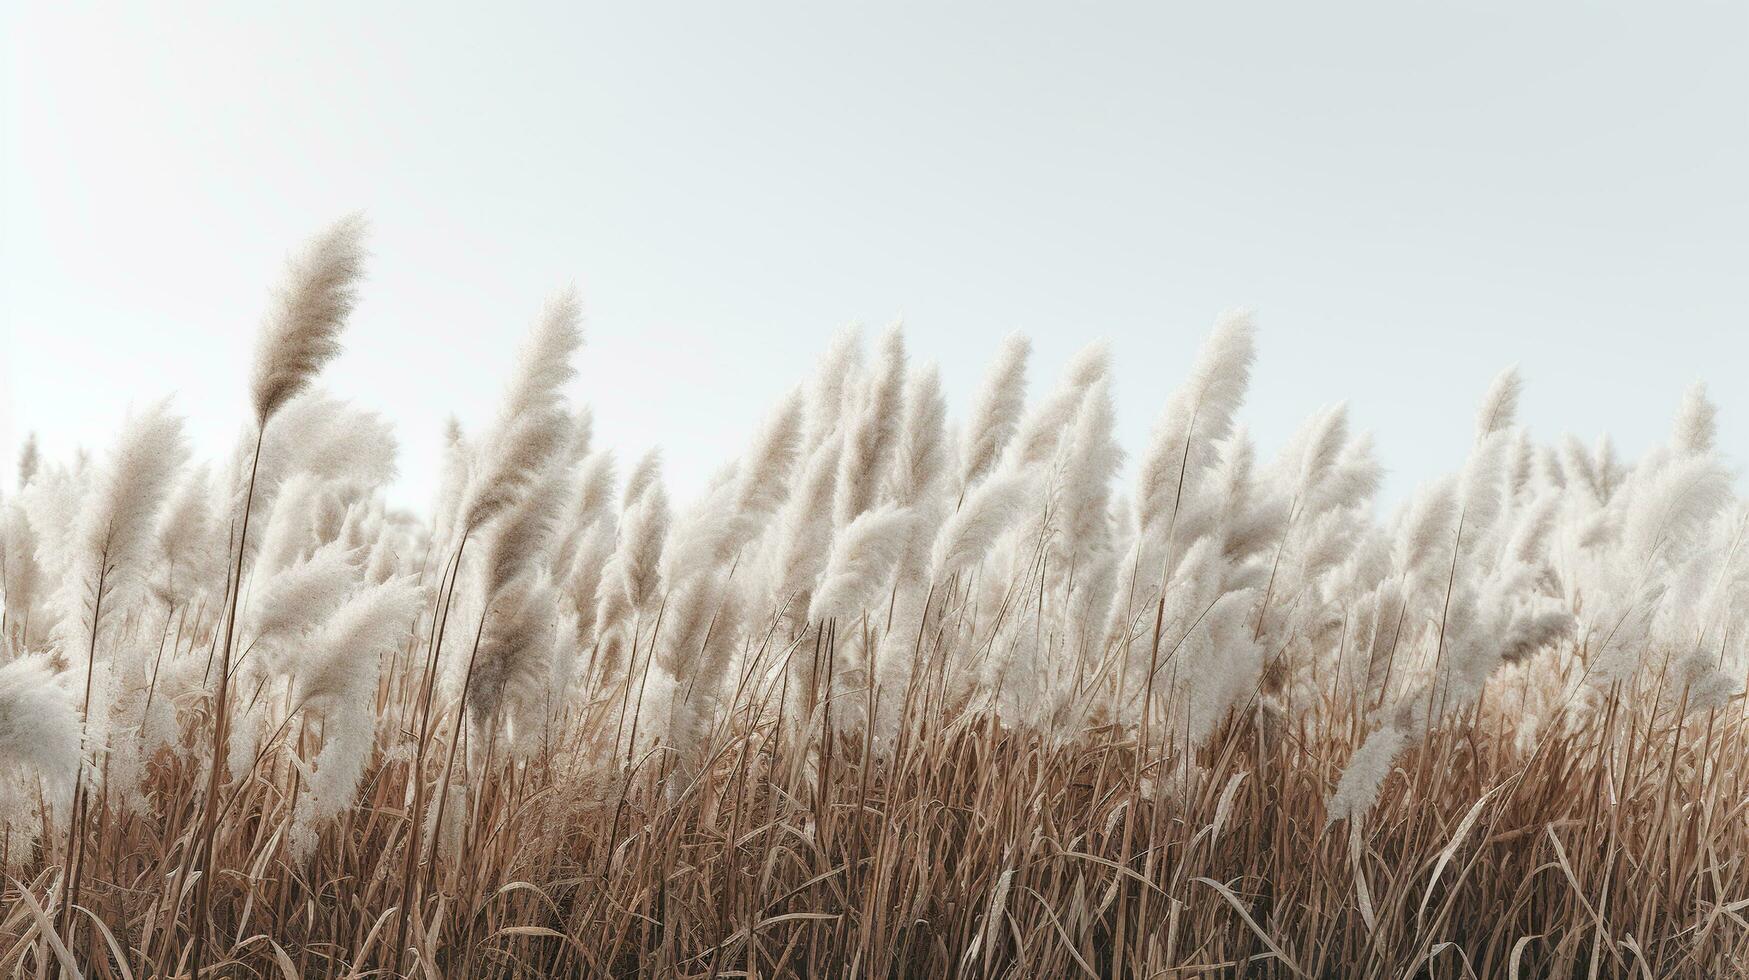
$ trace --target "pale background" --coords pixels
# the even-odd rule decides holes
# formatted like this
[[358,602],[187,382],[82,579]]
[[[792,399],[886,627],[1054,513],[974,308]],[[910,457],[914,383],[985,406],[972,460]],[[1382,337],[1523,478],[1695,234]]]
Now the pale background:
[[630,456],[662,443],[679,493],[697,490],[844,323],[907,321],[913,355],[940,361],[957,415],[1002,334],[1019,328],[1036,338],[1035,392],[1089,339],[1112,341],[1123,439],[1133,454],[1218,311],[1239,304],[1258,309],[1263,343],[1246,418],[1267,450],[1319,405],[1346,397],[1390,469],[1387,501],[1454,463],[1469,439],[1473,403],[1498,368],[1518,361],[1528,382],[1522,415],[1538,434],[1611,432],[1632,452],[1661,437],[1684,386],[1711,378],[1725,447],[1740,459],[1749,431],[1749,189],[1749,5],[1683,3],[886,4],[865,11],[815,3],[551,4],[22,5],[5,1],[0,156],[0,448],[7,470],[26,431],[38,431],[48,454],[103,448],[128,407],[174,391],[200,453],[216,456],[240,430],[254,331],[287,252],[341,214],[362,208],[371,220],[369,282],[326,385],[393,420],[404,443],[396,501],[423,506],[434,484],[444,415],[487,421],[524,328],[553,287],[575,281],[586,299],[588,343],[574,393],[596,407],[599,440]]

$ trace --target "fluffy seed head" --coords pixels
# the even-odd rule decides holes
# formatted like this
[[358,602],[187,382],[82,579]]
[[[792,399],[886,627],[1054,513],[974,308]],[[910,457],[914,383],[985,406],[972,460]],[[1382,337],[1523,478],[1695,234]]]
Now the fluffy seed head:
[[311,242],[293,261],[257,344],[252,390],[257,426],[262,426],[290,399],[305,389],[316,375],[341,350],[337,337],[356,300],[355,286],[361,272],[363,217],[355,215],[344,218]]

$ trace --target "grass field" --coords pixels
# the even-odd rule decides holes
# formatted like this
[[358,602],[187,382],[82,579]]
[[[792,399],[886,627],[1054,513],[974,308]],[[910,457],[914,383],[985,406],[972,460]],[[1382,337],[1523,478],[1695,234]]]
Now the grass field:
[[496,417],[451,433],[445,483],[424,515],[385,506],[395,441],[383,421],[321,393],[315,378],[337,354],[362,263],[360,223],[348,218],[299,253],[271,304],[246,385],[255,408],[231,457],[197,466],[166,403],[135,412],[106,452],[47,460],[30,444],[0,508],[5,614],[0,662],[0,971],[9,976],[888,976],[1725,977],[1749,975],[1744,679],[1749,670],[1749,515],[1718,446],[1704,389],[1689,392],[1666,442],[1629,462],[1607,440],[1536,442],[1516,420],[1519,376],[1508,370],[1482,395],[1473,442],[1453,447],[1454,469],[1388,517],[1373,503],[1381,466],[1340,405],[1314,415],[1275,459],[1259,461],[1239,421],[1256,345],[1249,317],[1227,315],[1177,377],[1160,379],[1164,407],[1149,444],[1126,451],[1115,442],[1107,351],[1089,346],[1049,385],[1029,385],[1030,345],[1011,337],[956,423],[933,368],[913,366],[902,332],[840,336],[696,501],[670,502],[658,454],[618,461],[564,394],[583,340],[577,299],[561,293],[538,316]]

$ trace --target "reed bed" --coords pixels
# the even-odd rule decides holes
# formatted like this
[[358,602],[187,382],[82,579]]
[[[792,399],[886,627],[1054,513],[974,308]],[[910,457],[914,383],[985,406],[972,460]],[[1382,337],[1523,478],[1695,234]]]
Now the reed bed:
[[230,458],[196,466],[167,402],[129,417],[106,453],[47,461],[30,442],[0,509],[5,619],[0,631],[0,971],[13,977],[832,976],[1728,977],[1749,975],[1748,775],[1749,506],[1737,499],[1703,388],[1688,393],[1667,441],[1628,462],[1606,440],[1538,442],[1516,420],[1517,372],[1490,385],[1455,469],[1388,517],[1373,503],[1380,467],[1341,404],[1317,413],[1272,461],[1259,461],[1239,420],[1256,344],[1249,316],[1226,315],[1178,378],[1161,380],[1164,411],[1124,482],[1103,347],[1091,346],[1029,398],[1030,345],[1010,337],[957,424],[932,366],[913,365],[902,331],[842,335],[694,502],[671,502],[656,452],[628,462],[593,444],[589,413],[565,397],[583,337],[578,299],[560,293],[537,316],[497,414],[469,431],[451,421],[445,480],[428,515],[386,507],[395,443],[384,422],[326,395],[315,382],[339,345],[364,260],[361,222],[347,218],[297,254],[270,305],[249,382],[253,411]]

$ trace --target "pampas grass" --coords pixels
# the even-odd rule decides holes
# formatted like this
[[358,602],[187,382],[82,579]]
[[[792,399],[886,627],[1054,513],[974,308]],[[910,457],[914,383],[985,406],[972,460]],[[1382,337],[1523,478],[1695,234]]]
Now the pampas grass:
[[544,467],[548,457],[564,450],[572,434],[570,420],[560,407],[560,387],[575,373],[570,359],[582,343],[579,303],[573,292],[563,292],[551,299],[525,342],[495,424],[484,436],[461,505],[461,533],[469,533],[510,507]]
[[309,386],[322,367],[340,353],[338,333],[356,301],[355,286],[361,273],[363,220],[357,215],[343,219],[311,242],[293,262],[285,283],[277,294],[273,311],[263,326],[250,386],[257,426],[262,426],[289,400]]
[[872,371],[857,386],[844,427],[844,441],[840,456],[840,469],[835,488],[835,519],[839,526],[847,525],[874,506],[892,465],[900,436],[906,357],[902,332],[896,325],[883,336],[879,355]]
[[[37,841],[49,813],[69,820],[73,789],[83,770],[81,757],[82,725],[78,703],[69,689],[56,681],[55,672],[46,655],[19,656],[0,666],[0,775],[0,783],[6,790],[0,818],[4,820],[9,855],[28,854]],[[41,807],[45,820],[37,820],[36,808]]]
[[830,554],[809,608],[809,618],[816,622],[847,619],[867,609],[885,594],[904,548],[908,526],[913,517],[906,510],[889,505],[860,515],[834,538]]
[[1027,365],[1031,352],[1031,341],[1018,333],[1005,339],[998,351],[996,359],[976,396],[963,434],[960,453],[960,482],[963,489],[973,488],[992,469],[1018,428],[1024,403]]
[[1749,836],[1740,807],[1749,789],[1749,519],[1704,388],[1683,395],[1666,441],[1629,460],[1606,439],[1533,438],[1516,411],[1527,380],[1511,368],[1482,389],[1473,433],[1448,447],[1454,464],[1389,516],[1375,505],[1383,457],[1344,402],[1315,413],[1277,453],[1261,456],[1241,421],[1259,334],[1247,314],[1223,316],[1183,377],[1146,376],[1168,398],[1124,496],[1110,352],[1091,345],[1029,403],[1027,340],[1006,339],[958,425],[935,366],[912,367],[906,335],[844,332],[694,499],[670,498],[660,453],[594,445],[594,417],[569,401],[581,331],[577,297],[560,292],[537,318],[494,417],[448,424],[442,482],[427,516],[386,505],[396,447],[386,423],[319,390],[360,277],[359,223],[349,218],[298,256],[266,320],[239,447],[212,465],[190,462],[165,405],[132,415],[108,454],[23,453],[17,491],[0,500],[0,866],[0,974],[142,976],[1737,976],[1749,951]]

